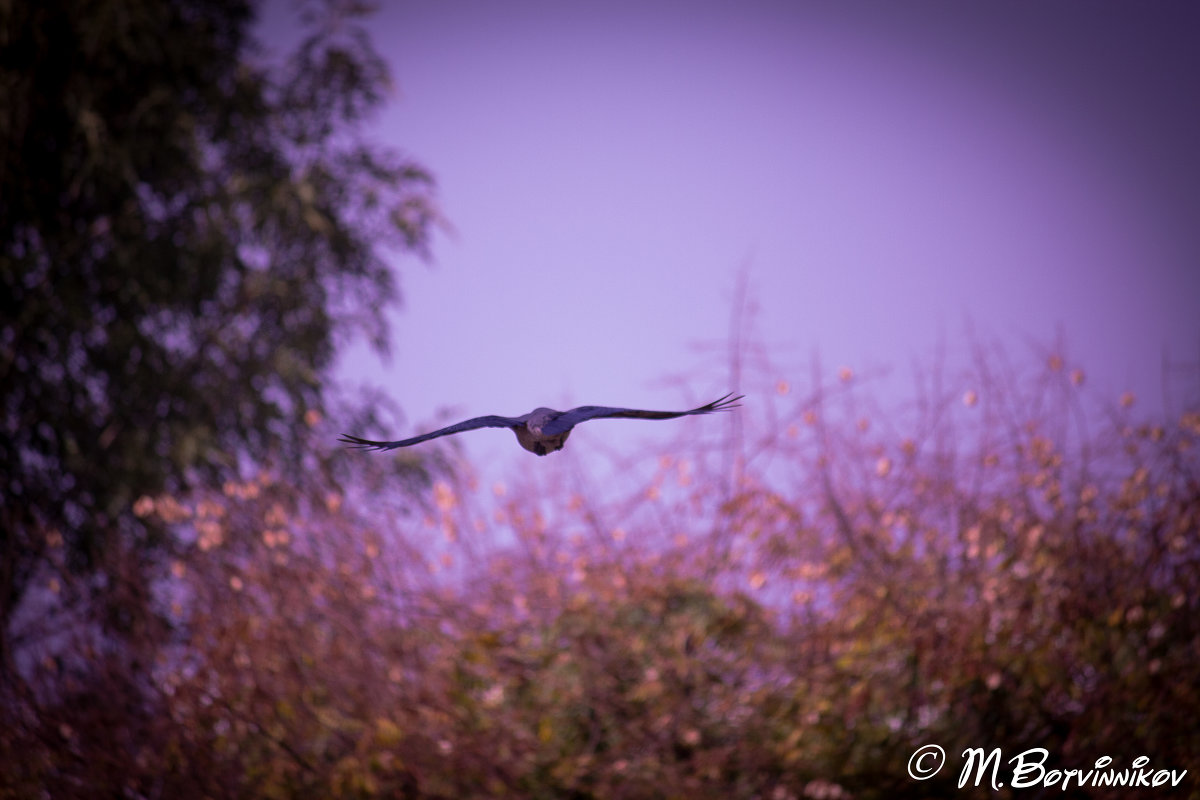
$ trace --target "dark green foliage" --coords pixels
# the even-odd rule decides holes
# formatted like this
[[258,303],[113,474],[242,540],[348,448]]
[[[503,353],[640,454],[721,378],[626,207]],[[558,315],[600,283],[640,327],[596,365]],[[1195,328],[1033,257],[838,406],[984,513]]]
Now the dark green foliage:
[[385,341],[384,307],[398,297],[382,249],[424,251],[433,221],[430,175],[397,156],[362,143],[354,132],[388,87],[386,67],[359,29],[339,19],[333,4],[310,9],[308,37],[286,65],[270,69],[249,34],[255,8],[243,0],[113,0],[105,2],[0,3],[0,466],[0,653],[7,649],[7,623],[42,562],[48,541],[64,541],[69,569],[86,574],[99,568],[116,538],[154,544],[155,534],[129,511],[139,495],[183,489],[248,460],[295,463],[305,424],[327,405],[322,383],[340,339],[358,330],[381,349]]

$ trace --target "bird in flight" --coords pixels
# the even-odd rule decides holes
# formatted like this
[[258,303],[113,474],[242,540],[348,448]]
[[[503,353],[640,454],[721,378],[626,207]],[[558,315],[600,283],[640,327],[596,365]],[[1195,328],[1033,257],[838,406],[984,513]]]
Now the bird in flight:
[[711,403],[686,411],[656,411],[596,406],[583,406],[564,412],[546,408],[539,408],[518,417],[492,415],[473,418],[431,432],[407,439],[388,442],[368,440],[344,434],[338,440],[348,445],[367,450],[389,450],[413,445],[436,438],[481,428],[508,428],[514,431],[519,443],[523,448],[540,456],[561,450],[572,429],[578,424],[592,419],[621,418],[663,420],[692,415],[699,415],[739,407],[738,401],[743,395],[734,396],[730,393]]

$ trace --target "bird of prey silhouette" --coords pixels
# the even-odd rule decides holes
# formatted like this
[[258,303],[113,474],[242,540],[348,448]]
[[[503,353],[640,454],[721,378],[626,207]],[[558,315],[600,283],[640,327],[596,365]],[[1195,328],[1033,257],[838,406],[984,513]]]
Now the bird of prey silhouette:
[[734,396],[730,393],[711,403],[686,411],[656,411],[597,406],[583,406],[564,412],[546,408],[539,408],[518,417],[507,417],[495,415],[477,417],[408,439],[388,442],[368,440],[344,434],[338,440],[348,445],[367,450],[389,450],[413,445],[436,438],[481,428],[508,428],[514,431],[519,444],[525,449],[540,456],[561,450],[572,429],[578,424],[592,419],[621,418],[662,420],[691,415],[699,415],[739,407],[738,401],[743,395]]

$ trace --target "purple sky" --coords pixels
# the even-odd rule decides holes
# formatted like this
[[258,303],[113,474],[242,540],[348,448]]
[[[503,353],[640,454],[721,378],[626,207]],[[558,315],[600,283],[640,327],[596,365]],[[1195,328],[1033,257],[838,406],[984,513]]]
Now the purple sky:
[[[432,169],[453,234],[436,242],[432,270],[410,260],[399,264],[406,304],[395,316],[394,357],[386,364],[355,350],[343,360],[346,375],[384,387],[409,415],[395,438],[423,431],[441,419],[597,402],[667,409],[720,396],[729,382],[719,363],[698,358],[692,345],[726,337],[737,271],[748,262],[759,330],[801,393],[808,381],[807,358],[817,351],[828,369],[892,367],[907,378],[914,360],[928,363],[941,336],[953,352],[967,322],[1024,358],[1030,341],[1050,344],[1059,329],[1097,392],[1136,391],[1158,410],[1163,347],[1178,361],[1200,360],[1200,5],[1190,2],[1132,2],[472,3],[385,2],[371,30],[392,65],[398,92],[377,126],[378,137]],[[475,458],[531,459],[504,431],[484,431],[466,445]],[[690,396],[661,380],[688,370]],[[634,439],[655,439],[658,432],[638,427]]]

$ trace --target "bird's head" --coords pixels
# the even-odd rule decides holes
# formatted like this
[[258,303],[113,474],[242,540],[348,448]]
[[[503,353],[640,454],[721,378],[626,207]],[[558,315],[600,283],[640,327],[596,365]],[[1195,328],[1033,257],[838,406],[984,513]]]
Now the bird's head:
[[538,407],[531,412],[526,423],[527,428],[536,433],[540,433],[542,428],[552,420],[561,415],[562,412],[553,409],[542,407]]

